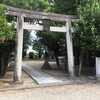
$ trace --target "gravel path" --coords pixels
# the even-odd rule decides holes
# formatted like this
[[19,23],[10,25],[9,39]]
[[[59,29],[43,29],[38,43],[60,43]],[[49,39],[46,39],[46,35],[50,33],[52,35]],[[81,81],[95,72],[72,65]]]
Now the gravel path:
[[5,92],[0,92],[0,100],[100,100],[100,84],[85,84],[83,85],[69,85],[61,86],[57,87],[59,86],[51,87],[39,88],[35,88],[27,90],[21,90]]

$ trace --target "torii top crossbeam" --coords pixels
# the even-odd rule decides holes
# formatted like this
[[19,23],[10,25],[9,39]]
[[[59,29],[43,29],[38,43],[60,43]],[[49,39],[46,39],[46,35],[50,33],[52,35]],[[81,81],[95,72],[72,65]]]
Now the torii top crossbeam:
[[9,15],[16,16],[23,15],[24,17],[33,18],[44,19],[56,21],[60,21],[64,22],[70,19],[72,21],[76,20],[79,18],[77,16],[67,15],[59,14],[51,13],[39,12],[27,10],[18,8],[14,8],[14,7],[7,6],[7,14]]

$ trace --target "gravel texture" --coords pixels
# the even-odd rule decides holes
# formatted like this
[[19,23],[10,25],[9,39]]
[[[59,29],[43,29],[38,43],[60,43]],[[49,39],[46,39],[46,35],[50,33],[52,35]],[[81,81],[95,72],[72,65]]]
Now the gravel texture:
[[4,92],[0,92],[0,100],[100,100],[100,84],[85,84],[83,85],[73,85],[57,86],[52,87],[38,88],[27,89],[21,90],[12,91]]

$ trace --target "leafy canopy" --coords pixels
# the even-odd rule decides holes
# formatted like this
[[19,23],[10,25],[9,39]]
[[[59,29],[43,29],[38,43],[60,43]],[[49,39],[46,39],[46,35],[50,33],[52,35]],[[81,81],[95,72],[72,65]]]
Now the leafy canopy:
[[[98,0],[85,0],[81,1],[81,2],[78,9],[78,14],[80,18],[80,21],[76,24],[76,28],[77,30],[76,34],[73,35],[75,35],[78,40],[79,38],[80,43],[80,47],[88,50],[93,50],[95,49],[96,41],[97,43],[96,36],[96,35],[100,34],[100,19],[99,21],[100,15],[100,1]],[[78,45],[77,43],[76,45]],[[100,45],[100,42],[99,43]]]
[[48,11],[52,8],[51,7],[49,4],[48,0],[2,0],[1,3],[8,5],[17,7],[22,8],[33,10],[40,11],[44,11],[42,10],[47,11]]
[[17,7],[22,8],[33,10],[39,11],[54,12],[66,14],[76,14],[77,9],[76,11],[77,5],[79,0],[0,0],[0,4],[1,3],[8,5]]
[[13,27],[9,25],[8,24],[7,20],[6,19],[5,13],[6,9],[3,5],[0,5],[0,38],[3,39],[12,39],[14,35]]

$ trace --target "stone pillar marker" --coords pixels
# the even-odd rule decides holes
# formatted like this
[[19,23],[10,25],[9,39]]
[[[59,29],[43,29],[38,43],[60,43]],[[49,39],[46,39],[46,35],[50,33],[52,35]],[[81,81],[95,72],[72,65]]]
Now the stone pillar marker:
[[74,62],[73,49],[72,35],[71,32],[71,22],[72,21],[68,20],[66,22],[66,40],[67,48],[67,52],[68,58],[67,56],[68,60],[68,68],[70,76],[74,77]]
[[15,57],[16,62],[15,60],[16,64],[14,70],[14,75],[13,80],[16,84],[17,81],[18,83],[22,82],[21,78],[22,74],[22,56],[23,42],[23,27],[24,19],[22,15],[18,15],[20,16],[17,16],[17,27],[16,40],[16,59]]

